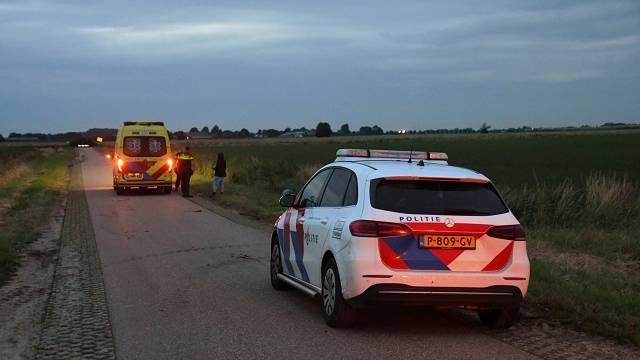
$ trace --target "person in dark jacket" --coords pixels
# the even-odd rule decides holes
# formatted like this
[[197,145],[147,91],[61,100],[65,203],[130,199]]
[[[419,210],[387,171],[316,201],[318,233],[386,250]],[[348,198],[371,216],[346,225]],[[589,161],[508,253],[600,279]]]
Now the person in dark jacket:
[[214,168],[213,191],[212,196],[214,196],[217,192],[224,193],[224,179],[226,176],[226,161],[222,152],[219,152],[216,164]]

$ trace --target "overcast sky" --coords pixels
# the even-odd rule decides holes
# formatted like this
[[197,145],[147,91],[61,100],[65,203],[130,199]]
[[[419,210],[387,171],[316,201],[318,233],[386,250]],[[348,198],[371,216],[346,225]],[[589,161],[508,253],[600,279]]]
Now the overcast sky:
[[498,128],[517,126],[556,126],[640,121],[640,1],[527,1],[497,0],[441,2],[421,1],[134,1],[57,1],[41,2],[0,0],[0,133],[36,131],[47,132],[82,130],[93,127],[117,127],[125,120],[144,119],[163,120],[174,130],[218,124],[222,129],[248,129],[314,126],[320,121],[328,121],[334,129],[346,121],[353,128],[377,124],[384,129],[478,127],[484,122]]

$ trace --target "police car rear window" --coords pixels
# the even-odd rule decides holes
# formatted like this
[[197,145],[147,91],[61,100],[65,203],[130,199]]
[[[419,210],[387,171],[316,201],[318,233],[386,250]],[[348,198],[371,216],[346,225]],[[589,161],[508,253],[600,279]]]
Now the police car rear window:
[[126,156],[135,157],[159,157],[165,155],[167,152],[166,145],[166,141],[164,137],[156,136],[130,136],[124,138],[123,151]]
[[375,208],[389,211],[412,214],[485,216],[501,214],[509,211],[491,183],[478,183],[446,181],[410,180],[396,180],[374,179],[371,185],[371,205]]

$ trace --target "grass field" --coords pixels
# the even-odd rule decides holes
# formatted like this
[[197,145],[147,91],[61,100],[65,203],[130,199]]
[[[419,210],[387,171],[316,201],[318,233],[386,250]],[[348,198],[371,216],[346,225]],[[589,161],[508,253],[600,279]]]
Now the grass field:
[[0,198],[0,286],[6,282],[19,264],[21,253],[27,245],[36,239],[41,225],[45,222],[61,193],[65,190],[67,177],[67,166],[73,154],[73,149],[63,147],[7,146],[0,146]]
[[449,154],[450,164],[475,169],[490,177],[501,191],[510,207],[526,228],[533,273],[526,308],[548,317],[566,322],[578,328],[640,344],[640,179],[639,132],[585,133],[577,134],[507,134],[365,138],[303,139],[295,141],[214,141],[191,144],[198,161],[193,186],[202,193],[210,192],[211,167],[217,152],[224,151],[228,165],[227,192],[213,201],[266,223],[273,221],[282,210],[276,203],[282,190],[288,188],[297,190],[320,166],[334,160],[337,148],[365,148],[444,151]]

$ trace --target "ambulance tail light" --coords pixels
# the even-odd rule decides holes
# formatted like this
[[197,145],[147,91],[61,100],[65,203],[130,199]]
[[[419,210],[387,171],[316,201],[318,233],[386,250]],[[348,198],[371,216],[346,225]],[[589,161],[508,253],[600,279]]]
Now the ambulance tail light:
[[167,160],[168,171],[171,172],[173,169],[173,158],[172,160],[171,158]]
[[117,159],[117,165],[119,172],[123,172],[123,167],[124,163],[122,159]]
[[358,220],[351,223],[349,227],[352,235],[363,237],[391,237],[406,236],[412,233],[412,231],[407,225],[396,223],[383,222],[364,220]]
[[491,237],[509,240],[520,241],[525,241],[526,239],[524,230],[521,225],[502,225],[500,226],[494,226],[489,229],[486,234]]

